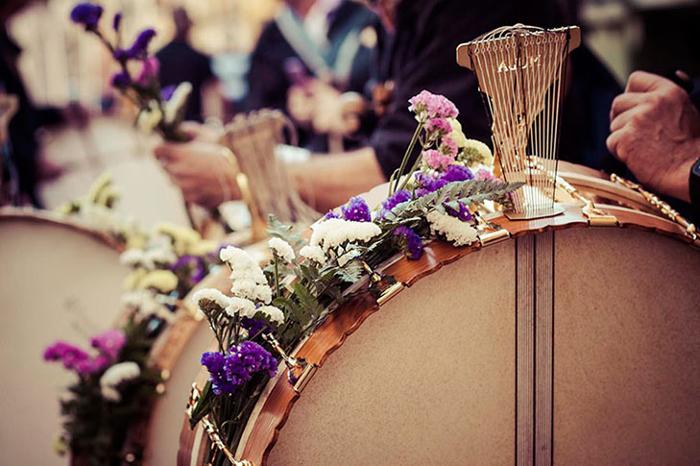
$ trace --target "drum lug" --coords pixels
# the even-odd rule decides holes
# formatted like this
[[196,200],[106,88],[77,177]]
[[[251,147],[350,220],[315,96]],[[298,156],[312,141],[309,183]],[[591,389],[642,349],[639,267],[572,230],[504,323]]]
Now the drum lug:
[[381,306],[387,302],[403,289],[405,285],[401,282],[397,281],[393,276],[382,274],[372,269],[367,263],[363,261],[362,264],[369,277],[369,291],[375,298],[379,306]]
[[490,244],[495,244],[510,238],[510,234],[505,228],[500,228],[495,230],[489,231],[483,231],[478,234],[479,241],[482,247],[486,246]]
[[[297,394],[301,394],[305,387],[315,374],[318,369],[318,365],[311,363],[306,363],[306,365],[299,376],[296,379],[296,383],[294,383],[293,388]],[[291,375],[291,369],[290,371],[290,377]]]

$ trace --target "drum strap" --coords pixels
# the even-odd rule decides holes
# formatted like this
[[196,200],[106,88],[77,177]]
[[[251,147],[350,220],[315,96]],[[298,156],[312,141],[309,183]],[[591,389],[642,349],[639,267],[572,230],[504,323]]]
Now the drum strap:
[[541,466],[553,464],[553,355],[554,337],[553,326],[554,294],[553,290],[554,270],[554,231],[549,231],[541,234],[524,236],[516,239],[516,424],[516,466]]

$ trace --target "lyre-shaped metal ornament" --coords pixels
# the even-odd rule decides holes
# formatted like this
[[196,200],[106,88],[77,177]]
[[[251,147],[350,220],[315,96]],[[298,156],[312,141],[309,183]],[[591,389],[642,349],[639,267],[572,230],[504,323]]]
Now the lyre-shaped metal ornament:
[[278,160],[275,148],[284,141],[285,128],[295,135],[293,126],[281,112],[272,110],[262,110],[245,115],[239,115],[228,124],[221,142],[233,152],[239,166],[240,172],[237,180],[243,196],[251,212],[253,223],[253,236],[257,239],[264,235],[267,216],[272,214],[283,223],[309,224],[318,219],[321,215],[302,201],[293,186],[283,162]]
[[551,174],[556,174],[560,128],[560,108],[563,101],[568,53],[580,45],[580,31],[578,27],[546,29],[518,24],[497,29],[457,47],[457,63],[474,71],[491,120],[492,139],[498,167],[507,182],[524,182],[524,186],[513,193],[513,211],[505,213],[510,219],[526,219],[555,215],[563,210],[555,203],[555,181]]

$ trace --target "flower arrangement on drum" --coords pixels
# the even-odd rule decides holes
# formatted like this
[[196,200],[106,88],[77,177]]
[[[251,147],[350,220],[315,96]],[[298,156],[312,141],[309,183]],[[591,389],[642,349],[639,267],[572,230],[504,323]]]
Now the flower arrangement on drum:
[[119,71],[114,74],[111,79],[112,87],[119,91],[139,109],[137,125],[148,133],[156,129],[165,139],[173,141],[184,141],[188,137],[178,128],[184,117],[184,106],[192,90],[191,84],[186,82],[173,86],[162,88],[158,79],[159,64],[158,59],[148,53],[149,45],[157,33],[150,27],[141,31],[130,45],[124,45],[122,34],[122,13],[116,13],[112,19],[111,30],[109,34],[99,28],[99,23],[103,13],[103,6],[89,2],[82,2],[75,5],[70,16],[73,22],[84,27],[86,31],[95,35],[107,49],[119,67]]
[[64,430],[57,444],[57,452],[62,453],[69,451],[74,457],[93,465],[121,464],[125,461],[131,464],[140,464],[142,452],[141,439],[130,439],[129,433],[133,426],[147,419],[153,399],[164,392],[163,377],[160,368],[153,363],[151,351],[166,325],[173,321],[183,299],[212,269],[220,264],[217,256],[218,244],[203,240],[197,232],[186,228],[161,224],[151,235],[143,235],[141,242],[130,241],[132,247],[122,253],[121,260],[133,270],[126,278],[123,302],[126,308],[126,321],[123,326],[98,334],[90,340],[91,350],[86,350],[68,342],[58,341],[46,348],[43,359],[53,362],[61,362],[65,369],[75,372],[79,380],[68,388],[69,395],[61,399],[61,410],[65,419]]
[[[456,121],[457,109],[447,98],[424,91],[409,102],[419,124],[400,168],[391,178],[388,198],[373,210],[361,197],[353,198],[338,210],[329,212],[311,227],[310,237],[306,241],[291,229],[271,220],[269,248],[273,259],[262,268],[243,250],[231,246],[221,251],[221,258],[231,268],[231,296],[214,289],[202,289],[195,294],[194,300],[207,318],[217,341],[217,349],[201,355],[201,363],[209,371],[209,380],[201,391],[194,389],[188,410],[191,428],[201,422],[209,435],[212,447],[206,462],[215,465],[237,463],[232,452],[239,443],[249,417],[268,380],[278,373],[280,361],[287,366],[290,384],[300,383],[307,363],[289,355],[299,342],[321,323],[326,315],[352,296],[369,292],[379,300],[390,291],[395,280],[376,271],[382,264],[400,251],[413,261],[422,258],[424,242],[440,238],[456,246],[467,246],[478,240],[479,230],[484,226],[478,214],[486,203],[509,204],[509,194],[521,185],[505,182],[493,176],[490,168],[493,158],[486,144],[467,139]],[[421,147],[420,156],[408,167],[418,143]]]

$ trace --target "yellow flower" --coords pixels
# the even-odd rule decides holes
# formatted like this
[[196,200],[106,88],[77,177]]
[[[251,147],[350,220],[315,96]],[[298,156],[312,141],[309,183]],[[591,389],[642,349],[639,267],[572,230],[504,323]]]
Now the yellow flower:
[[98,177],[96,181],[92,184],[88,192],[87,198],[89,202],[94,204],[98,204],[98,200],[102,194],[103,191],[107,189],[111,189],[111,185],[112,181],[110,173],[105,172]]
[[134,290],[140,287],[140,283],[147,274],[146,270],[142,268],[138,268],[126,276],[123,283],[123,288],[129,291]]
[[198,256],[204,256],[215,251],[218,245],[217,242],[209,240],[202,240],[190,245],[189,250],[188,249],[187,254]]
[[173,241],[173,246],[176,253],[179,257],[186,254],[191,254],[190,249],[196,244],[202,241],[201,236],[195,231],[186,227],[182,227],[170,224],[162,224],[156,227],[156,232],[169,236]]
[[450,136],[457,145],[460,148],[464,147],[467,143],[467,139],[463,132],[462,126],[458,120],[453,118],[449,118],[448,120],[452,128],[452,133],[451,131]]
[[151,288],[165,294],[169,293],[177,287],[178,279],[174,273],[168,270],[156,270],[147,273],[139,282],[139,288],[144,289]]
[[493,165],[493,155],[490,148],[483,142],[473,139],[467,139],[462,152],[459,156],[460,161],[471,167],[481,164],[490,167]]

